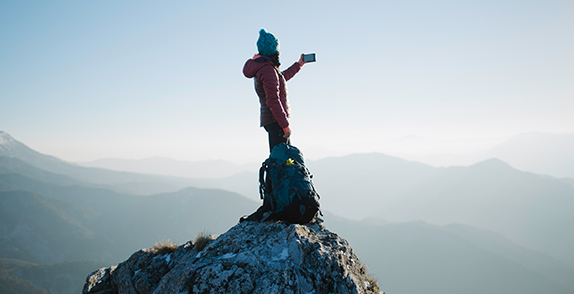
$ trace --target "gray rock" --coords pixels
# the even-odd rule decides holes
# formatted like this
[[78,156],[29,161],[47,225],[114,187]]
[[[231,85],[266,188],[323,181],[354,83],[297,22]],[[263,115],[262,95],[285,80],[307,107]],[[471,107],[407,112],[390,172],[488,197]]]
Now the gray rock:
[[190,242],[178,247],[173,252],[159,255],[152,249],[144,249],[135,253],[127,260],[114,267],[100,269],[89,275],[83,291],[84,294],[100,294],[117,293],[121,294],[170,293],[288,293],[299,294],[344,293],[382,293],[374,281],[368,277],[363,266],[346,240],[329,231],[322,224],[303,225],[272,223],[243,222],[235,226],[221,236],[215,237],[201,252]]

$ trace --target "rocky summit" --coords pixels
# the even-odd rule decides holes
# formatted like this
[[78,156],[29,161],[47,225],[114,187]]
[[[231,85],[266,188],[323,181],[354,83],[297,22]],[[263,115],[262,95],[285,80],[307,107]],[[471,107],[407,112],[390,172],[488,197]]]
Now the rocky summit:
[[260,223],[246,221],[235,226],[222,235],[191,241],[178,247],[168,248],[155,247],[138,251],[127,260],[118,265],[98,270],[89,275],[83,290],[84,294],[103,294],[120,293],[124,294],[165,293],[314,293],[383,293],[369,276],[347,241],[318,223],[303,225],[280,223]]

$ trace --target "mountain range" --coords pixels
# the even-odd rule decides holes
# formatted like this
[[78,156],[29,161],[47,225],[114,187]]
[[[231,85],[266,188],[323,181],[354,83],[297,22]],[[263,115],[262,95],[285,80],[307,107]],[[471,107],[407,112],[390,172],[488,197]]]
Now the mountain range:
[[[377,277],[379,286],[388,293],[534,293],[539,292],[572,293],[574,270],[571,260],[572,219],[567,212],[572,211],[573,187],[570,181],[519,171],[498,160],[491,160],[469,167],[437,168],[380,154],[362,154],[322,160],[308,163],[320,194],[326,227],[346,238],[359,256]],[[127,258],[131,252],[150,247],[162,239],[171,239],[182,244],[200,232],[222,233],[237,223],[238,218],[255,210],[260,203],[231,191],[190,187],[202,180],[131,173],[84,167],[38,153],[4,133],[0,133],[0,277],[1,286],[32,283],[44,293],[77,293],[87,275],[104,264],[112,265]],[[60,282],[75,285],[67,288],[45,283],[57,273],[56,268],[67,273],[59,276]],[[228,179],[209,179],[209,185],[232,181]],[[249,172],[233,176],[245,176],[247,181],[256,182]]]
[[574,178],[574,133],[545,133],[536,132],[521,134],[516,136],[491,149],[479,154],[482,158],[499,158],[510,164],[514,167],[520,170],[533,172],[539,174],[549,175],[560,178]]
[[322,204],[335,214],[358,219],[365,217],[377,217],[393,222],[402,222],[422,220],[433,224],[442,225],[457,223],[478,227],[502,234],[522,246],[548,253],[562,260],[574,265],[574,233],[571,229],[574,224],[574,216],[571,212],[574,208],[574,186],[563,180],[516,170],[500,160],[493,159],[467,167],[435,168],[412,162],[405,162],[395,158],[377,155],[357,155],[340,158],[334,158],[308,165],[315,175],[314,179],[319,193],[327,196],[322,198]]
[[[406,222],[422,220],[433,224],[442,225],[457,223],[478,227],[502,234],[524,247],[545,252],[574,265],[574,232],[568,228],[574,224],[574,216],[570,212],[574,207],[574,179],[562,179],[521,171],[498,159],[491,159],[466,167],[453,167],[439,168],[377,153],[332,157],[306,163],[314,176],[315,186],[322,197],[321,202],[324,209],[344,217],[357,220],[368,217],[380,218],[392,222]],[[257,172],[243,172],[229,177],[217,179],[189,179],[189,184],[201,188],[218,188],[236,192],[252,200],[259,200]]]
[[422,155],[417,156],[409,155],[401,156],[408,159],[427,163],[436,166],[471,165],[492,158],[497,158],[509,164],[519,170],[531,172],[538,174],[547,175],[559,178],[574,178],[574,133],[555,133],[531,132],[529,133],[523,133],[509,138],[493,146],[480,151],[452,154],[454,153],[446,154]]
[[118,159],[109,158],[105,159],[101,159],[89,162],[83,162],[77,163],[82,166],[102,168],[112,170],[139,173],[163,175],[179,177],[208,179],[228,177],[241,172],[249,171],[253,171],[259,168],[260,164],[248,164],[238,165],[223,160],[189,161],[182,161],[164,157],[152,157],[138,160]]
[[[487,149],[471,153],[453,154],[439,154],[422,156],[406,155],[400,157],[414,161],[423,162],[437,167],[452,166],[469,166],[493,158],[499,159],[509,164],[516,169],[559,178],[574,178],[574,133],[551,133],[534,132],[530,133],[524,133],[511,137],[496,145]],[[113,170],[139,173],[156,174],[184,177],[208,179],[214,179],[227,177],[243,172],[256,172],[261,163],[235,164],[221,160],[199,161],[183,161],[162,157],[154,157],[136,160],[129,159],[106,158],[88,162],[78,162],[79,166],[96,167]]]

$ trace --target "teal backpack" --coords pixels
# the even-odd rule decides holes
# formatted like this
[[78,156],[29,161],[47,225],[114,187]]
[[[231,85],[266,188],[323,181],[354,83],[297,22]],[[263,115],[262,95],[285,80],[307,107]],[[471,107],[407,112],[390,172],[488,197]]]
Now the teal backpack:
[[308,223],[313,220],[318,211],[320,214],[319,196],[315,189],[311,180],[312,176],[304,163],[303,155],[299,149],[291,145],[281,143],[274,147],[268,159],[264,161],[260,170],[260,194],[261,198],[268,201],[271,205],[271,213],[266,215],[261,221],[270,220],[283,220],[293,223],[303,224]]

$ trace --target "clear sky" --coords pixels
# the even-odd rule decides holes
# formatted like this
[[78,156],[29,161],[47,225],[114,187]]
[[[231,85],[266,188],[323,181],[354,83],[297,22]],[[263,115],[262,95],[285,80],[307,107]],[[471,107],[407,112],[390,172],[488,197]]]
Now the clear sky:
[[306,65],[288,84],[292,113],[293,144],[301,148],[311,158],[360,152],[380,152],[390,154],[426,154],[477,150],[523,132],[574,132],[574,1],[171,1],[111,1],[105,0],[55,1],[0,1],[0,128],[36,150],[71,161],[87,161],[108,157],[133,159],[160,156],[183,160],[225,159],[236,162],[261,161],[267,156],[266,132],[259,127],[259,104],[251,81],[242,75],[243,63],[255,53],[258,30],[263,27],[276,35],[281,41],[281,59],[284,68],[297,60],[301,53],[316,52],[318,62]]

